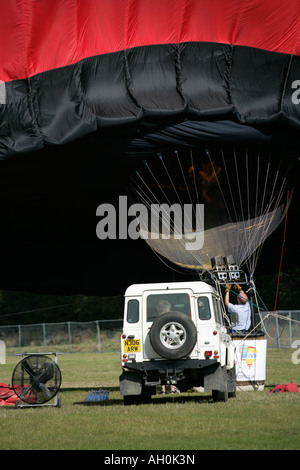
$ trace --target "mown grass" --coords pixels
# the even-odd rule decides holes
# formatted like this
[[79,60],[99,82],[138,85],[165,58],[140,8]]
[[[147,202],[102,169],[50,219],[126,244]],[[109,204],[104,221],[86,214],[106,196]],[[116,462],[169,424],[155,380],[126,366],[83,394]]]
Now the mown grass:
[[[63,382],[59,394],[62,404],[61,408],[50,407],[28,408],[0,407],[0,417],[2,428],[0,439],[0,449],[15,450],[67,450],[185,450],[218,449],[299,449],[300,421],[300,395],[291,393],[271,394],[266,392],[277,383],[285,383],[293,381],[300,385],[300,366],[292,363],[292,350],[271,349],[267,355],[267,377],[265,390],[261,392],[238,392],[237,397],[225,403],[213,403],[209,394],[190,392],[173,397],[156,395],[150,404],[125,407],[119,392],[118,378],[120,373],[119,353],[85,354],[66,354],[58,357],[58,362],[62,372]],[[110,392],[109,401],[95,404],[87,404],[83,401],[90,389],[108,388]],[[6,365],[0,365],[0,382],[10,383],[13,368],[21,358],[8,357]]]

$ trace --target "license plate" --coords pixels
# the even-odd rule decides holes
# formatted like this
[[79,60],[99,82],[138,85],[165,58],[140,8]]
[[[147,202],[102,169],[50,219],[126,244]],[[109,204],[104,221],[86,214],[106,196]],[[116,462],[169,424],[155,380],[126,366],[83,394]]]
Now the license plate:
[[129,353],[140,352],[141,350],[141,348],[140,339],[127,339],[125,340],[124,341],[124,351],[125,353]]

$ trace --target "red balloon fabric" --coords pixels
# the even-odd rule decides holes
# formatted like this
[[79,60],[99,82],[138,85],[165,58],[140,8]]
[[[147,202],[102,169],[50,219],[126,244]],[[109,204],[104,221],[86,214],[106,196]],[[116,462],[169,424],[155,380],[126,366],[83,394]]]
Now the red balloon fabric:
[[[209,121],[208,132],[212,137],[219,132],[218,121],[225,120],[231,124],[221,136],[226,141],[228,132],[244,134],[245,125],[259,129],[261,138],[287,131],[297,134],[300,123],[300,6],[299,0],[249,0],[245,3],[238,0],[143,0],[103,0],[99,1],[73,0],[44,0],[39,2],[30,0],[1,0],[0,31],[0,158],[43,148],[47,145],[62,145],[99,130],[131,124],[138,125],[146,120],[164,119],[163,128],[174,118],[181,124],[188,120]],[[197,126],[197,134],[206,133],[206,123]],[[266,133],[265,125],[272,126]]]
[[5,81],[23,79],[48,70],[73,64],[85,58],[119,51],[137,47],[158,44],[174,44],[190,42],[210,42],[251,47],[288,54],[300,55],[300,4],[298,0],[290,0],[286,2],[279,0],[252,0],[245,2],[238,0],[212,0],[208,2],[204,0],[103,0],[99,1],[73,0],[44,0],[36,3],[31,0],[1,0],[0,33],[0,80]]

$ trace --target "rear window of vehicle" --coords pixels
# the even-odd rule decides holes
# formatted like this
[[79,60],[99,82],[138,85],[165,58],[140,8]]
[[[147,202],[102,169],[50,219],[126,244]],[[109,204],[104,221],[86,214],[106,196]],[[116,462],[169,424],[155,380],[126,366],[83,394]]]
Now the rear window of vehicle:
[[174,311],[181,312],[191,317],[190,304],[190,296],[186,293],[171,293],[169,294],[151,294],[147,296],[147,321],[151,322],[155,320],[158,316],[169,311]]
[[209,320],[211,317],[211,313],[210,309],[209,300],[206,296],[202,296],[198,298],[197,302],[198,308],[198,312],[200,320]]
[[127,322],[130,323],[137,323],[139,320],[139,301],[136,299],[132,299],[128,301],[127,308]]

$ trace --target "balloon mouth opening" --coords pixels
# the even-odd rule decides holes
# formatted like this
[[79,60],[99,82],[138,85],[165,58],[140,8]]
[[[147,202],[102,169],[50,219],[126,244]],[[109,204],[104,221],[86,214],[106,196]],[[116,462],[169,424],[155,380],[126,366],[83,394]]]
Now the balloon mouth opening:
[[[198,149],[170,150],[164,154],[160,153],[144,161],[140,168],[132,178],[129,188],[134,199],[148,207],[155,206],[158,214],[155,237],[145,224],[141,229],[142,237],[151,248],[162,257],[182,267],[196,271],[207,270],[215,270],[221,281],[232,280],[241,267],[247,266],[247,271],[253,274],[264,242],[283,221],[286,211],[286,196],[291,168],[290,164],[285,165],[270,152],[270,148],[257,145],[243,145],[235,147],[229,146],[214,146],[211,150],[204,146]],[[182,207],[191,203],[194,209],[203,205],[203,242],[201,246],[192,245],[187,249],[186,238],[199,235],[196,219],[192,214],[189,221],[190,225],[185,237],[176,237],[178,221],[174,215],[174,206]],[[167,222],[169,231],[168,236],[164,236],[164,226]],[[226,272],[222,272],[222,265],[229,267]]]

